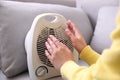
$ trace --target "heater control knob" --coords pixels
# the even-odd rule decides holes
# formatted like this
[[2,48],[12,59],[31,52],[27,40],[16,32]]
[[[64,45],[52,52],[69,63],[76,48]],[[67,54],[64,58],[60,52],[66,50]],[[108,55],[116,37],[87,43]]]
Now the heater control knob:
[[39,66],[36,70],[36,75],[39,77],[44,76],[47,72],[48,74],[48,69],[44,66]]

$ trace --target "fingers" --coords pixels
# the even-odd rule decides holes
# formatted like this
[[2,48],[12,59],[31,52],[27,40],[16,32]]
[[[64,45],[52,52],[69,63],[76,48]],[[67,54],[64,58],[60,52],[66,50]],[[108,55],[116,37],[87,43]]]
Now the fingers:
[[48,51],[51,55],[55,53],[53,52],[61,45],[58,39],[57,39],[52,35],[50,35],[47,41],[48,42],[45,42],[46,47]]
[[54,53],[54,49],[56,49],[56,47],[53,41],[49,38],[48,39],[46,43],[45,41],[45,43],[47,50],[45,50],[45,54],[52,64],[52,60]]
[[71,29],[69,30],[74,31],[76,28],[75,24],[70,20],[67,21],[68,29]]
[[[68,26],[67,30],[68,28],[69,32],[71,32],[71,34],[75,37],[80,37],[81,35],[79,34],[81,34],[78,29],[75,25],[76,24],[72,23],[73,22],[69,20],[67,22]],[[66,33],[67,33],[67,32],[66,31]],[[69,36],[69,35],[68,34],[68,36]]]
[[61,42],[57,39],[55,39],[57,38],[52,35],[50,35],[50,38],[53,42],[56,47],[59,47],[60,43]]
[[53,49],[49,43],[47,42],[45,42],[46,47],[50,54],[52,54],[53,50]]
[[48,41],[47,41],[49,45],[52,49],[55,49],[56,47],[56,45],[55,45],[53,40],[50,38],[48,38]]
[[45,49],[45,54],[50,61],[52,58],[52,57],[48,51],[46,50]]
[[74,35],[74,28],[73,30],[74,26],[73,27],[72,23],[69,19],[67,22],[68,28]]
[[65,32],[67,35],[68,36],[69,36],[72,41],[74,38],[74,34],[68,29],[66,29]]
[[45,41],[45,43],[47,50],[45,50],[45,54],[52,64],[52,61],[56,51],[58,48],[59,47],[61,46],[61,41],[60,43],[58,39],[57,39],[52,35],[50,35],[47,41],[46,43]]
[[69,19],[67,23],[68,27],[68,28],[73,34],[78,33],[78,29],[74,23],[70,20]]
[[67,21],[68,27],[65,31],[66,33],[70,38],[72,41],[76,36],[77,31],[78,32],[76,28],[74,23],[73,23],[69,20]]

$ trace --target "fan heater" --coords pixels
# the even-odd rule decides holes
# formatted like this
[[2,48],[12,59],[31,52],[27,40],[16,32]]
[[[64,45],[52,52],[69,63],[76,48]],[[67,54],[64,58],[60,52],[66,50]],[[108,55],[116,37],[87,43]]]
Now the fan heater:
[[52,77],[59,76],[60,74],[53,66],[50,62],[45,55],[45,52],[46,48],[45,43],[47,40],[49,36],[50,35],[54,35],[58,40],[64,44],[73,52],[75,60],[76,60],[77,63],[78,59],[78,54],[77,52],[72,45],[71,41],[68,37],[64,32],[67,27],[66,22],[66,20],[62,15],[54,13],[45,13],[40,15],[39,15],[35,18],[31,27],[27,34],[25,41],[25,47],[27,54],[27,58],[29,74],[31,80],[45,80]]

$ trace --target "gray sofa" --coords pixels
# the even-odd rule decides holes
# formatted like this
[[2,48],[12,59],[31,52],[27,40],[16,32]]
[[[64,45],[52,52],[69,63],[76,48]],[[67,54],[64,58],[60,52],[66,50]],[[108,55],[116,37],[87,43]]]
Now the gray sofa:
[[[28,71],[27,60],[27,56],[24,45],[24,41],[27,33],[30,28],[33,21],[36,16],[42,13],[46,13],[50,12],[62,14],[67,20],[69,19],[73,21],[81,32],[85,39],[88,45],[90,45],[93,49],[99,53],[102,53],[103,50],[110,47],[111,43],[111,41],[109,35],[111,32],[115,27],[115,23],[117,12],[118,12],[119,0],[103,0],[105,1],[97,0],[14,0],[10,1],[2,0],[0,2],[0,80],[30,80]],[[82,66],[89,66],[84,62],[85,61],[79,60],[78,64]],[[50,80],[62,80],[61,76],[49,79]]]

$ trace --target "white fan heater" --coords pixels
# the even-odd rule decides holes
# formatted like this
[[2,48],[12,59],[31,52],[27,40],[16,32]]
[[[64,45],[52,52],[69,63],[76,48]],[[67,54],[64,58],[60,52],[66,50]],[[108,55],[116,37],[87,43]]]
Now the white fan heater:
[[45,80],[52,77],[59,76],[60,74],[53,66],[50,62],[45,55],[45,52],[46,48],[45,43],[47,40],[49,36],[49,35],[53,35],[61,42],[67,46],[68,46],[68,47],[73,53],[77,63],[78,59],[78,54],[73,47],[71,42],[69,38],[68,38],[64,32],[67,27],[66,22],[66,20],[62,15],[54,13],[43,13],[45,14],[38,15],[34,20],[32,26],[27,35],[25,41],[25,47],[27,54],[28,67],[30,78],[32,80]]

